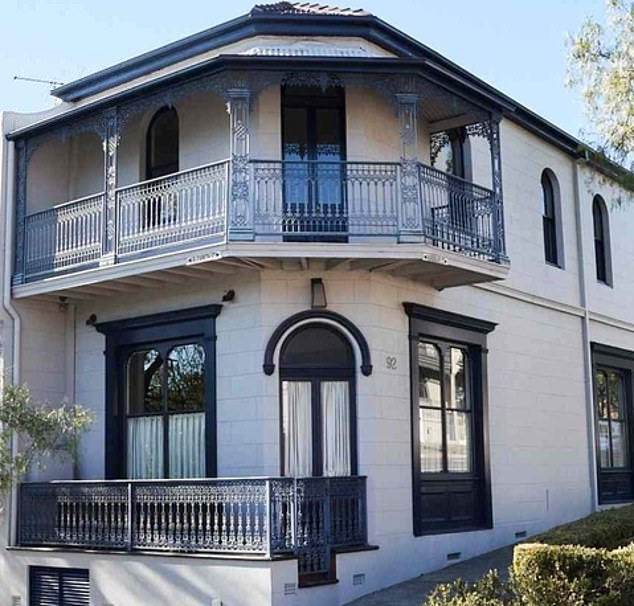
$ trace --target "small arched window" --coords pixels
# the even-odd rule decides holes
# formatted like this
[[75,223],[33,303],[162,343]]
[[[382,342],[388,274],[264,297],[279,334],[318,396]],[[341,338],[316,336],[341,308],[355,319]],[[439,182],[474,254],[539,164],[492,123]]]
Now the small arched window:
[[606,284],[611,284],[611,258],[610,251],[609,222],[607,208],[603,199],[597,194],[593,200],[592,207],[596,274],[597,280]]
[[541,179],[543,211],[543,222],[544,253],[546,262],[562,267],[562,263],[560,243],[560,236],[559,213],[556,184],[555,186],[554,177],[546,169],[542,174]]
[[179,131],[178,116],[175,109],[165,106],[157,111],[150,122],[146,138],[146,179],[152,179],[179,171]]
[[280,359],[283,474],[289,476],[348,476],[356,472],[355,397],[354,390],[355,360],[352,348],[347,338],[333,326],[317,322],[301,326],[289,335],[280,350]]

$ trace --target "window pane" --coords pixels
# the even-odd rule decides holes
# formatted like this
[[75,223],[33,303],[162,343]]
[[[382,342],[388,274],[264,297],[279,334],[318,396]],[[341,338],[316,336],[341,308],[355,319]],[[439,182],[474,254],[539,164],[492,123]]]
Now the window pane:
[[448,387],[446,397],[446,404],[447,408],[463,409],[468,410],[470,407],[467,398],[466,367],[466,354],[462,349],[453,347],[449,351],[449,360],[445,367],[445,372],[447,376],[447,383]]
[[204,349],[195,343],[176,347],[170,351],[167,360],[167,378],[168,392],[167,403],[169,411],[200,411],[204,409]]
[[604,419],[608,417],[608,407],[607,384],[607,380],[605,372],[598,370],[595,375],[596,387],[596,392],[598,416]]
[[434,410],[420,407],[419,411],[421,472],[443,472],[443,459],[442,454],[443,450],[442,429],[442,410]]
[[471,462],[471,424],[470,413],[454,411],[446,411],[447,448],[448,471],[453,472],[470,472],[472,467]]
[[133,479],[155,479],[164,477],[163,456],[163,416],[152,415],[154,416],[129,418],[127,424],[127,456],[128,478]]
[[163,393],[162,382],[162,371],[163,360],[158,351],[154,350],[134,352],[128,360],[128,414],[142,414],[162,411],[162,397]]
[[618,372],[610,371],[608,377],[609,412],[610,419],[621,420],[624,418],[623,409],[623,400],[622,377]]
[[612,439],[612,467],[627,467],[629,464],[629,458],[627,450],[627,438],[626,434],[625,423],[612,421],[611,423]]
[[611,467],[610,458],[610,442],[608,421],[599,421],[599,453],[600,467],[605,468]]
[[205,412],[196,413],[174,414],[169,416],[168,420],[169,426],[169,474],[171,478],[196,478],[205,477]]
[[421,342],[419,345],[418,355],[419,363],[419,405],[424,406],[437,408],[441,408],[441,380],[440,357],[438,349],[435,345],[429,343]]

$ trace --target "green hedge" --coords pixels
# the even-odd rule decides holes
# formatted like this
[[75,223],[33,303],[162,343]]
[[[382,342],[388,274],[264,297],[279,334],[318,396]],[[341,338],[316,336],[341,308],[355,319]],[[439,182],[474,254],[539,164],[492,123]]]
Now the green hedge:
[[500,581],[497,571],[493,571],[471,586],[460,580],[452,584],[439,586],[424,602],[425,606],[634,606],[634,505],[596,513],[578,521],[563,525],[532,538],[531,543],[515,546],[510,582],[506,583]]
[[531,542],[543,543],[553,545],[578,545],[589,547],[613,549],[627,545],[632,542],[634,535],[634,505],[597,512],[580,520],[557,527],[545,533],[532,537]]
[[634,606],[634,546],[611,550],[570,545],[525,544],[516,546],[514,553],[512,574],[515,592],[523,599],[521,603],[531,606]]

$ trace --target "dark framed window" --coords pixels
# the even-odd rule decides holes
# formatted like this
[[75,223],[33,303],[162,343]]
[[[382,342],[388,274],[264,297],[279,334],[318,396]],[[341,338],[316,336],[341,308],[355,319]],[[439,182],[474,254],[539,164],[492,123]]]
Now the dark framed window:
[[619,349],[592,343],[595,410],[597,467],[599,495],[599,503],[623,502],[634,500],[634,485],[632,460],[633,454],[632,400],[634,365],[634,353]]
[[414,535],[488,528],[492,525],[486,434],[486,335],[496,327],[492,323],[406,302],[405,308],[410,320],[410,347],[411,363],[413,493]]
[[33,566],[29,568],[29,606],[90,606],[90,592],[89,571],[85,569],[63,568]]
[[301,326],[291,333],[283,343],[280,352],[281,448],[282,474],[299,477],[312,476],[347,476],[356,474],[356,429],[355,360],[352,348],[346,337],[333,326],[317,322]]
[[152,118],[149,124],[146,137],[146,179],[152,179],[178,172],[179,168],[179,124],[177,112],[174,108],[165,106],[157,111]]
[[134,478],[138,479],[212,477],[216,475],[215,320],[221,308],[218,304],[203,307],[107,323],[98,324],[97,329],[106,335],[106,411],[106,473],[108,478]]
[[559,250],[559,237],[558,212],[555,185],[552,178],[548,171],[543,171],[541,178],[543,213],[542,220],[543,228],[544,250],[545,260],[554,265],[560,266],[561,262]]
[[596,195],[593,199],[592,208],[596,274],[597,280],[609,285],[611,284],[611,260],[610,249],[609,224],[607,208],[601,196]]

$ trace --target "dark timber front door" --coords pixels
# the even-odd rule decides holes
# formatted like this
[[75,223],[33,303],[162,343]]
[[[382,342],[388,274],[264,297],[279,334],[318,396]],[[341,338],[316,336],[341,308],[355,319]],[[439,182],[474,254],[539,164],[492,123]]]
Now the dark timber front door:
[[286,240],[313,240],[346,241],[347,221],[345,191],[343,185],[345,172],[345,114],[343,88],[296,87],[282,87],[282,149],[284,165],[284,229]]

